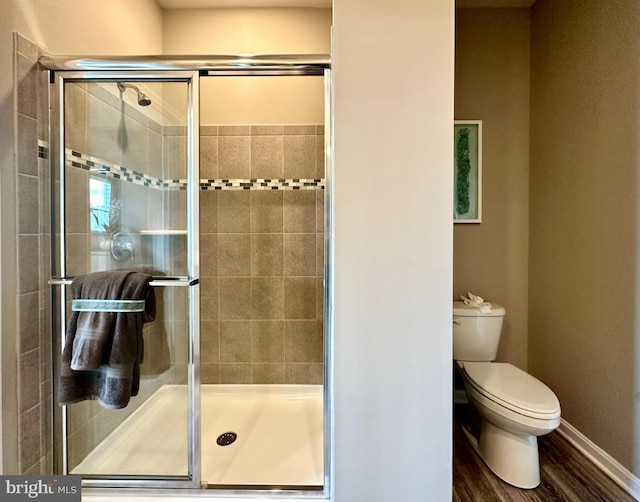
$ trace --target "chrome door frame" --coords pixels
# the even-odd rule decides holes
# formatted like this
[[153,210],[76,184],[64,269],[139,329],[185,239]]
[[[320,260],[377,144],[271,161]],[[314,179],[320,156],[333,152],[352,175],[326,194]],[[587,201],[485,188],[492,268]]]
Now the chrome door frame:
[[[171,71],[164,70],[148,71],[121,70],[117,71],[60,71],[55,73],[54,83],[57,91],[57,118],[52,116],[50,138],[57,138],[57,147],[59,186],[58,232],[60,237],[58,271],[61,277],[52,278],[50,284],[61,287],[58,307],[60,338],[60,348],[64,346],[66,334],[66,305],[69,293],[66,262],[65,169],[65,82],[114,82],[121,81],[144,82],[183,82],[187,84],[187,236],[187,277],[164,283],[163,287],[188,287],[189,318],[188,323],[188,411],[187,434],[188,476],[151,476],[103,476],[83,479],[83,486],[99,488],[141,488],[149,486],[149,480],[153,479],[153,486],[160,488],[201,488],[201,458],[200,451],[201,435],[200,412],[200,363],[199,358],[200,336],[199,271],[199,73],[193,70]],[[63,476],[68,474],[68,451],[67,406],[62,406],[61,429],[55,433],[62,436],[62,448],[61,468]]]
[[[192,132],[198,132],[188,139],[188,151],[195,150],[192,160],[194,168],[188,171],[198,173],[199,107],[199,76],[263,76],[308,75],[323,76],[325,92],[325,207],[324,246],[325,250],[324,325],[325,329],[324,352],[323,418],[324,438],[324,484],[321,491],[291,490],[263,490],[241,489],[216,491],[220,495],[296,499],[327,499],[332,496],[334,467],[333,446],[333,257],[333,117],[333,78],[330,55],[301,55],[219,55],[197,56],[103,56],[96,57],[76,56],[43,56],[39,61],[42,67],[55,75],[56,82],[62,73],[64,78],[115,79],[137,80],[152,79],[175,81],[186,74],[191,74],[192,92],[189,105],[192,112],[189,119]],[[190,450],[190,463],[197,467],[193,480],[179,483],[147,478],[139,480],[85,480],[82,485],[106,493],[101,489],[116,487],[131,488],[131,495],[171,496],[177,493],[189,493],[202,496],[204,492],[200,469],[200,412],[199,343],[200,331],[199,286],[189,287],[190,313],[197,332],[197,340],[193,340],[188,354],[194,362],[189,373],[189,380],[197,383],[197,399],[189,405],[198,412],[193,417],[193,440],[197,434],[198,445]],[[199,174],[194,174],[197,178],[188,182],[196,194],[189,192],[189,199],[196,204],[193,221],[187,223],[198,229],[199,219]],[[189,272],[190,277],[199,278],[199,232],[195,232],[196,243],[193,249],[189,249],[189,258],[194,267],[194,273]],[[61,94],[61,124],[63,124],[64,102]],[[64,331],[64,316],[61,319]],[[198,297],[194,302],[192,296]]]

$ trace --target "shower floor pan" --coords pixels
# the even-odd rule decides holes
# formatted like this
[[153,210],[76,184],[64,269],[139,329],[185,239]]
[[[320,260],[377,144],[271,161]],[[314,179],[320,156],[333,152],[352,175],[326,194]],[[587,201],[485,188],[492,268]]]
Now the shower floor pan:
[[[322,385],[201,385],[202,481],[213,485],[323,486],[323,398]],[[162,387],[103,441],[73,470],[71,474],[104,475],[176,476],[187,474],[187,388],[182,385],[167,385]]]

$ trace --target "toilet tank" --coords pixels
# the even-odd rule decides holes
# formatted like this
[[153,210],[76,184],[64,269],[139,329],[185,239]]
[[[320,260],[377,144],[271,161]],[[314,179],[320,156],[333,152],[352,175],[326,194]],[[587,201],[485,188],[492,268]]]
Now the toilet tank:
[[463,361],[495,361],[505,313],[504,307],[490,302],[491,308],[489,313],[482,313],[479,308],[468,306],[459,301],[453,301],[453,359]]

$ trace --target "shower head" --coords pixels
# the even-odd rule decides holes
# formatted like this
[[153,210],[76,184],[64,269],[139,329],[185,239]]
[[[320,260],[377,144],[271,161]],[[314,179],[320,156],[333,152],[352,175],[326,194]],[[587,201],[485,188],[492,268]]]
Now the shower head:
[[122,94],[127,88],[131,88],[135,90],[139,96],[137,101],[140,106],[147,106],[151,104],[151,101],[149,97],[141,91],[140,91],[138,87],[132,84],[117,82],[117,87]]
[[151,100],[150,99],[147,95],[142,92],[138,90],[138,104],[141,106],[147,106],[151,104]]

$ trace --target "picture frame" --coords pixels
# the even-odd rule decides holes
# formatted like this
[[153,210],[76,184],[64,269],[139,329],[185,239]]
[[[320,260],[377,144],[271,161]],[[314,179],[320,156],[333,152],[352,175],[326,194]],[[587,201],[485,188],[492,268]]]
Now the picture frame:
[[481,223],[482,219],[482,120],[454,120],[454,202],[453,213],[454,223]]

